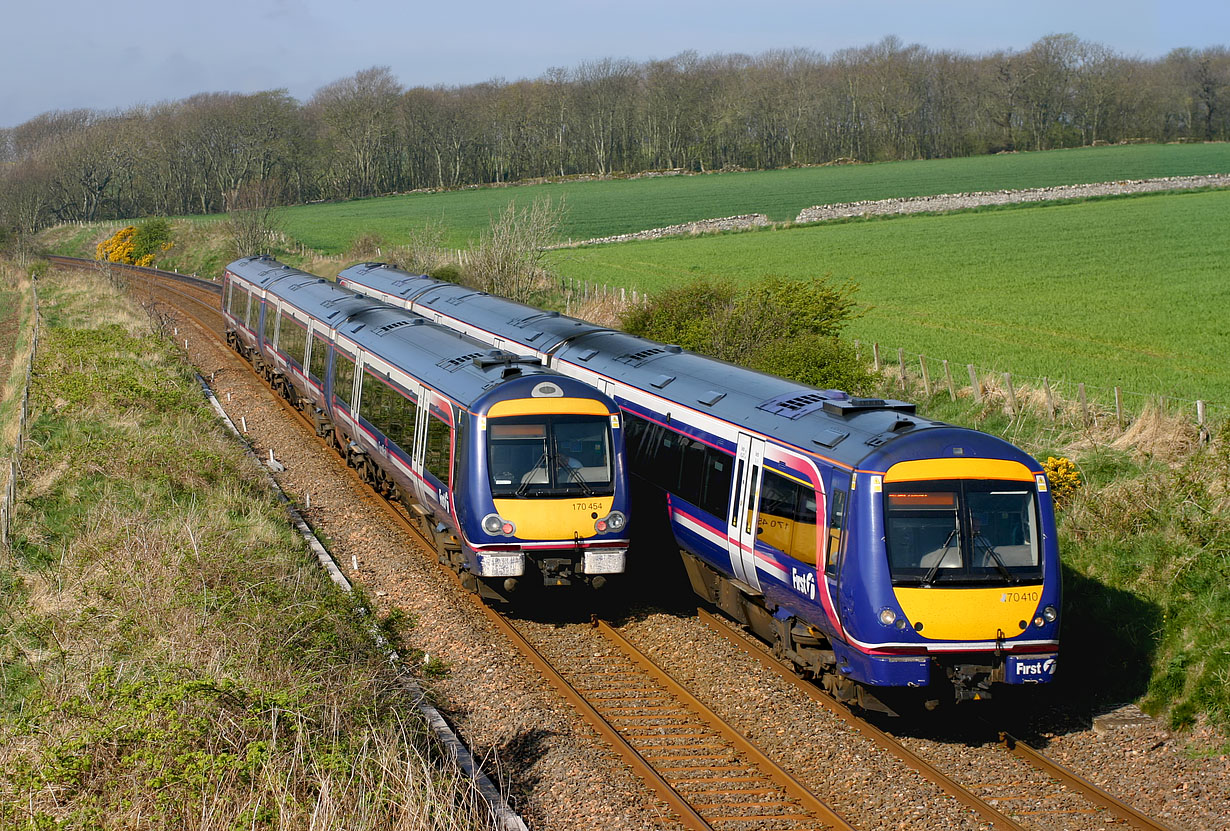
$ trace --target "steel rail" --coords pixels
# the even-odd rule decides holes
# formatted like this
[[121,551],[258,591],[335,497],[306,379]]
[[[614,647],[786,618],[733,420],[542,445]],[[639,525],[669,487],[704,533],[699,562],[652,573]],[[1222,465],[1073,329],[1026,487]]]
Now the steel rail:
[[1171,831],[1170,828],[1143,814],[1079,775],[1004,731],[999,731],[999,745],[1078,793],[1089,801],[1105,809],[1132,826],[1145,831]]
[[745,736],[681,685],[675,679],[606,622],[600,620],[596,622],[599,633],[615,644],[639,666],[672,694],[698,713],[739,751],[756,763],[792,798],[800,802],[804,808],[820,818],[825,824],[842,831],[855,831],[854,827],[839,814],[787,771],[771,759]]
[[[888,734],[862,719],[811,683],[797,676],[782,664],[732,629],[722,618],[698,608],[699,616],[727,640],[743,649],[772,671],[798,688],[879,746],[895,754],[904,762],[952,796],[998,826],[1007,829],[1023,829],[1021,825],[985,802]],[[1172,831],[1168,827],[1149,817],[1004,731],[998,731],[1000,746],[1056,780],[1089,801],[1142,831]]]
[[1025,831],[1025,827],[983,800],[885,732],[860,718],[813,684],[799,677],[779,661],[752,643],[744,636],[735,632],[724,620],[702,608],[697,608],[700,618],[724,638],[750,655],[771,671],[800,690],[879,747],[891,753],[926,779],[997,827],[1006,831]]
[[174,280],[206,289],[220,296],[222,289],[221,284],[198,276],[182,274],[149,267],[59,255],[49,255],[47,261],[69,267],[83,269],[87,268],[97,270],[111,269],[128,274]]

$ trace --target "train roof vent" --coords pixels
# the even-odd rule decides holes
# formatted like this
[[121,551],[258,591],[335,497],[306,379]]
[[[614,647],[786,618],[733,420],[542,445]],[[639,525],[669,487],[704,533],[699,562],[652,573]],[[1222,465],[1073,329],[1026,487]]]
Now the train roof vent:
[[916,408],[914,404],[901,401],[875,398],[848,398],[844,400],[828,400],[823,403],[825,411],[833,415],[845,416],[872,410],[888,410],[911,414],[915,412]]
[[383,335],[393,330],[409,326],[422,325],[425,321],[421,318],[409,318],[398,320],[393,322],[379,327],[373,330],[373,333],[377,335]]
[[677,346],[656,346],[623,355],[615,359],[618,362],[634,366],[638,366],[659,355],[668,353],[675,354],[680,352],[681,348]]
[[758,405],[758,409],[791,419],[796,419],[822,408],[829,399],[825,393],[818,392],[788,394],[770,399]]
[[698,398],[698,402],[707,406],[712,406],[726,396],[726,393],[712,390],[708,390],[702,397]]
[[475,297],[487,296],[487,292],[476,291],[474,292],[470,292],[462,295],[452,296],[445,299],[445,302],[451,305],[459,305]]
[[471,363],[474,359],[478,358],[484,354],[482,351],[461,355],[438,362],[437,366],[448,371],[455,371],[463,366]]

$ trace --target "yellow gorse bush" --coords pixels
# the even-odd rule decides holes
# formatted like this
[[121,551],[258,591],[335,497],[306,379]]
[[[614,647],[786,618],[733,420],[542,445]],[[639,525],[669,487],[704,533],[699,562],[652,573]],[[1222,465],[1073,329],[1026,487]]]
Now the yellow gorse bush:
[[96,246],[96,260],[121,263],[134,264],[134,243],[133,239],[137,230],[135,226],[127,226]]
[[1063,508],[1068,502],[1083,486],[1079,471],[1073,462],[1065,457],[1051,457],[1047,458],[1043,468],[1050,486],[1053,501],[1057,509]]

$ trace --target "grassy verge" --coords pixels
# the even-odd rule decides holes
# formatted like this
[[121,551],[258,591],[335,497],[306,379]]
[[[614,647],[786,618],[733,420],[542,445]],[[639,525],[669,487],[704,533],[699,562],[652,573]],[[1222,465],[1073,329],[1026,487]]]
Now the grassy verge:
[[25,372],[32,343],[33,323],[32,285],[25,275],[9,263],[0,261],[0,459],[7,459],[16,442],[21,401],[26,377]]
[[151,335],[148,323],[132,315],[125,300],[91,275],[54,273],[39,283],[44,320],[13,560],[0,569],[0,826],[7,829],[172,827],[188,829],[421,829],[485,827],[467,784],[438,764],[418,717],[389,684],[386,667],[349,599],[332,586],[292,534],[276,502],[207,409],[173,347]]
[[[1040,391],[1017,389],[1021,413],[1011,414],[1002,390],[990,389],[980,404],[967,395],[953,403],[945,390],[926,400],[913,377],[904,397],[916,401],[927,416],[1000,434],[1043,461],[1054,455],[1072,459],[1084,485],[1062,502],[1059,512],[1060,548],[1065,571],[1060,692],[1065,698],[1110,703],[1137,701],[1178,729],[1204,723],[1216,728],[1223,743],[1230,734],[1230,587],[1230,419],[1210,424],[1206,442],[1190,417],[1150,407],[1124,431],[1118,430],[1113,412],[1097,411],[1087,426],[1080,404],[1058,400],[1056,420],[1049,420]],[[903,396],[897,379],[885,382],[881,394]]]

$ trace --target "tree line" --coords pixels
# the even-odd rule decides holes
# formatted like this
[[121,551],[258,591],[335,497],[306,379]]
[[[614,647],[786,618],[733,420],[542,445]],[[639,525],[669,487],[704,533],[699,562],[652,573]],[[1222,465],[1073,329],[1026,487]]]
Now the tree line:
[[826,56],[809,50],[701,56],[693,52],[648,62],[606,59],[548,71],[538,78],[449,87],[402,87],[387,67],[374,67],[322,87],[304,104],[280,89],[252,94],[210,93],[120,112],[53,111],[0,132],[0,225],[21,236],[58,221],[221,212],[244,207],[354,198],[426,188],[446,188],[547,177],[623,174],[657,170],[761,169],[844,160],[871,161],[948,157],[1131,141],[1230,140],[1230,54],[1225,47],[1179,49],[1157,60],[1127,56],[1067,33],[1044,37],[1025,50],[972,55],[904,44],[896,38]]

